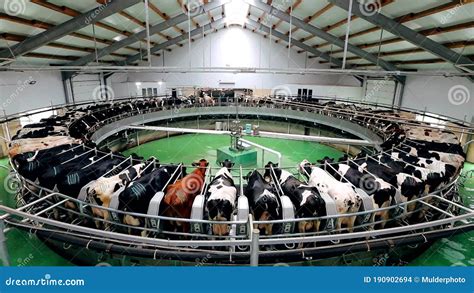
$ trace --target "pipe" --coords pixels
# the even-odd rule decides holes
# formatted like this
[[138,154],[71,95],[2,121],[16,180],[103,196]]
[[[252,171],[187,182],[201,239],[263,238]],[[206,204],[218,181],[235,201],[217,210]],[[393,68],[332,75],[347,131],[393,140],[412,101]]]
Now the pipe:
[[[425,233],[409,234],[389,239],[376,239],[355,243],[351,242],[332,246],[308,248],[306,248],[304,254],[306,258],[311,258],[314,260],[340,256],[344,254],[362,252],[391,249],[398,247],[423,243],[430,243],[438,239],[452,236],[474,230],[474,224],[462,227],[456,227],[439,231],[432,231]],[[195,259],[202,257],[202,252],[194,252],[158,250],[140,247],[136,248],[129,245],[111,244],[70,235],[66,235],[53,231],[47,231],[40,228],[34,233],[45,241],[49,241],[53,240],[62,243],[69,243],[79,247],[83,247],[100,252],[104,252],[136,257],[142,257],[152,259],[176,259],[176,257],[181,261],[195,264]],[[301,248],[296,250],[268,251],[262,251],[259,256],[259,264],[273,264],[279,262],[298,262],[303,260]],[[231,261],[227,255],[216,253],[211,250],[206,253],[209,253],[216,264],[248,264],[248,253],[238,252],[234,252]],[[26,227],[19,226],[18,228],[31,233],[31,229]]]
[[258,144],[241,138],[240,141],[241,141],[248,144],[261,149],[264,151],[267,151],[274,154],[278,157],[278,164],[281,165],[281,160],[282,156],[280,152],[274,150],[264,146]]

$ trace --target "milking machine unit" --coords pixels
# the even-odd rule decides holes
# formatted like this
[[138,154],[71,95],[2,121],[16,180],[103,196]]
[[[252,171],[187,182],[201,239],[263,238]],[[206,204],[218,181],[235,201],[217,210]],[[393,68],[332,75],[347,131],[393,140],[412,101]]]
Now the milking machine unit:
[[236,152],[238,152],[244,149],[244,148],[241,143],[240,140],[242,136],[242,128],[239,120],[233,120],[230,127],[231,132],[230,137],[231,137],[231,141],[230,150]]

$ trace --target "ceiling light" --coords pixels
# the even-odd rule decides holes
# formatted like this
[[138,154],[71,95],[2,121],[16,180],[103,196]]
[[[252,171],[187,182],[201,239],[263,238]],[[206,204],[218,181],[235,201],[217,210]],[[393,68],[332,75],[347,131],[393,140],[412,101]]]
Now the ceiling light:
[[249,5],[242,0],[232,0],[231,2],[225,5],[226,17],[226,24],[228,25],[237,24],[243,26],[247,17],[247,12],[249,8]]
[[137,82],[134,84],[138,87],[140,87],[142,83],[141,82]]
[[124,38],[121,36],[117,36],[112,39],[116,41],[117,41],[117,42],[122,40]]

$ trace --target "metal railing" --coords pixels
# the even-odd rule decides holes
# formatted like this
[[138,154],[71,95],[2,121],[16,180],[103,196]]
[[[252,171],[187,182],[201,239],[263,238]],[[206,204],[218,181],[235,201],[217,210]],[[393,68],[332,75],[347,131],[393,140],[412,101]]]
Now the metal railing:
[[[412,200],[385,207],[367,211],[310,218],[291,218],[268,221],[255,221],[250,213],[248,218],[241,220],[234,218],[229,221],[213,221],[206,219],[193,219],[173,218],[155,215],[132,213],[104,207],[95,203],[82,201],[43,187],[18,175],[22,187],[18,201],[27,203],[16,209],[0,206],[0,211],[7,213],[0,217],[0,255],[7,264],[4,232],[8,232],[11,227],[16,227],[44,232],[53,231],[59,235],[67,235],[79,238],[120,245],[145,245],[156,250],[170,250],[177,255],[186,252],[212,253],[224,258],[237,256],[249,259],[252,265],[258,264],[258,257],[269,253],[260,251],[260,247],[271,246],[278,255],[292,255],[292,247],[301,252],[310,252],[315,247],[304,247],[308,244],[329,247],[348,239],[355,242],[364,239],[386,240],[398,237],[400,233],[410,234],[425,233],[450,229],[471,229],[474,221],[474,211],[462,205],[451,196],[457,193],[456,180],[439,190]],[[388,220],[390,227],[382,229],[367,229],[378,222],[358,224],[354,226],[354,232],[346,233],[348,228],[334,229],[301,233],[293,231],[287,233],[280,231],[271,235],[260,235],[252,228],[259,224],[273,224],[298,223],[302,221],[320,221],[327,220],[336,221],[342,217],[362,217],[380,211],[390,211],[393,216]],[[163,230],[158,226],[154,228],[147,225],[150,219],[157,221],[171,221],[202,225],[227,224],[233,227],[245,224],[246,234],[238,234],[234,228],[228,235],[218,237],[209,233],[176,232]],[[120,221],[110,220],[94,216],[89,210],[96,209],[118,214],[120,219],[126,215],[144,219],[144,226],[131,226]],[[359,113],[338,109],[328,109],[285,102],[284,105],[291,107],[296,106],[304,109],[338,116],[338,118],[353,120],[352,115],[361,115]],[[426,218],[420,223],[407,223],[406,218],[423,210],[432,215]],[[109,226],[107,231],[92,228],[79,224],[88,221],[100,222]],[[248,169],[240,167],[238,171],[239,185],[239,196],[244,196],[243,183],[245,173]],[[206,183],[199,194],[205,196],[208,184],[212,179],[212,169],[206,171]],[[130,229],[138,230],[148,237],[130,235],[125,232]],[[408,212],[403,208],[410,204],[418,204],[415,210]],[[366,119],[383,119],[375,115],[366,114]],[[293,168],[283,168],[298,176],[302,176]],[[75,210],[66,206],[65,202],[73,202],[76,206]],[[125,116],[112,117],[101,125]],[[433,202],[448,206],[443,209],[438,208]],[[59,220],[59,216],[69,219],[70,223]],[[284,195],[283,191],[277,186],[279,196]],[[398,213],[398,209],[404,209],[405,213]],[[97,124],[90,129],[97,130]],[[95,148],[89,151],[101,152]],[[375,124],[374,128],[383,133]],[[110,171],[102,176],[114,173]],[[326,167],[326,163],[318,166]],[[133,112],[125,115],[132,116]],[[282,105],[279,101],[275,105]],[[366,123],[364,119],[359,123]],[[234,217],[238,211],[234,210]],[[278,248],[281,244],[285,248]]]

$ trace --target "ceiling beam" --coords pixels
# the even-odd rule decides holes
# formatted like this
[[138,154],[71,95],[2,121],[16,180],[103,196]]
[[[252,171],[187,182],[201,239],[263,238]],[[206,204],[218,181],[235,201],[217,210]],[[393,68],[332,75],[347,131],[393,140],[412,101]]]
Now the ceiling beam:
[[[49,43],[45,46],[61,49],[74,51],[85,52],[92,53],[90,52],[95,52],[94,48],[74,46],[60,43],[52,42],[53,43]],[[9,33],[2,33],[1,35],[0,33],[0,38],[8,41],[21,42],[28,38],[28,36],[24,35],[15,34]],[[119,57],[124,58],[128,57],[128,55],[114,53],[110,55]]]
[[[445,63],[449,64],[449,62],[441,58],[434,58],[432,59],[428,59],[408,60],[397,60],[393,61],[395,64],[400,65],[413,65],[434,64]],[[358,64],[354,66],[355,68],[366,67],[372,67],[373,65],[374,64],[367,63],[365,64]],[[466,57],[470,58],[474,58],[474,55],[467,55]]]
[[[347,23],[347,17],[337,22],[327,26],[323,28],[324,31],[329,32],[329,31],[339,27]],[[396,1],[394,0],[382,0],[382,2],[380,2],[380,7],[376,7],[370,8],[376,10],[394,2]],[[304,42],[308,41],[314,38],[316,36],[310,36],[301,40]],[[353,17],[352,15],[351,21],[358,19],[358,15],[354,15]],[[374,1],[373,5],[378,6],[379,6],[378,1]],[[341,39],[345,39],[345,35],[344,37],[341,37]],[[351,35],[351,38],[353,38],[353,35]],[[325,43],[328,44],[330,43]]]
[[[384,57],[389,56],[390,56],[419,53],[423,53],[427,52],[424,49],[420,48],[412,48],[408,49],[400,50],[384,52],[380,52],[380,56]],[[469,46],[474,46],[474,41],[460,41],[456,42],[449,42],[443,43],[441,44],[451,49],[468,47]],[[346,59],[347,61],[352,60],[350,61],[361,59],[361,58],[357,56],[353,56]],[[322,63],[328,63],[326,62],[319,62]]]
[[[380,13],[376,13],[368,16],[362,10],[358,2],[352,4],[352,13],[367,21],[384,29],[395,35],[396,35],[409,42],[455,65],[460,64],[464,64],[469,70],[474,70],[474,65],[466,65],[474,63],[471,59],[461,55],[454,51],[407,27]],[[349,2],[342,0],[327,0],[347,11],[349,10]],[[474,82],[474,77],[470,76],[469,79]]]
[[[295,39],[291,39],[291,43],[300,48],[307,51],[312,54],[325,60],[329,61],[334,64],[341,67],[343,62],[336,58],[332,58],[327,54],[322,52]],[[271,33],[274,36],[288,43],[290,42],[289,36],[275,30],[271,29],[263,24],[247,18],[246,20],[246,24],[251,26],[262,32],[269,34]]]
[[[296,0],[296,1],[293,5],[293,0],[291,0],[291,4],[292,3],[289,8],[286,10],[288,14],[289,14],[300,5],[301,5],[302,1],[303,0]],[[279,25],[284,21],[280,19],[274,26],[273,24],[273,29],[277,29]],[[292,4],[293,7],[291,7]],[[292,29],[291,27],[290,30]]]
[[[434,7],[415,13],[411,12],[407,14],[397,17],[394,20],[400,23],[404,23],[415,20],[432,15],[448,10],[452,9],[459,5],[460,1],[451,1],[451,2]],[[351,38],[353,38],[370,33],[375,32],[380,30],[380,27],[376,26],[375,27],[351,34]],[[470,0],[470,1],[474,1],[474,0]]]
[[53,27],[43,32],[28,38],[27,40],[15,45],[9,49],[4,50],[0,52],[0,58],[13,58],[34,50],[46,44],[63,37],[75,31],[82,29],[92,23],[95,23],[115,13],[140,2],[142,0],[119,0],[113,1],[109,0],[108,4],[100,6],[63,23]]
[[[323,30],[327,32],[334,29],[339,27],[347,23],[347,17],[331,25],[329,25],[323,28]],[[372,9],[376,10],[394,2],[396,1],[394,0],[383,0],[380,3],[380,7],[373,7]],[[314,38],[314,36],[310,36],[301,40],[304,42]],[[358,19],[358,16],[352,16],[351,21]],[[379,2],[376,1],[372,4],[378,6],[379,4],[378,5]],[[351,33],[351,38],[355,37]],[[339,38],[345,39],[345,36]],[[324,44],[328,44],[330,43],[326,43]]]
[[[187,40],[189,36],[188,33],[184,33],[184,34],[157,45],[149,49],[153,53],[154,53],[164,49],[171,46]],[[194,37],[212,29],[224,24],[226,19],[221,18],[218,20],[212,21],[204,26],[193,29],[190,33],[191,37]],[[124,61],[118,62],[120,66],[121,65],[128,65],[132,63],[140,60],[142,55],[146,53],[145,49],[140,55],[140,53],[129,57]]]
[[[187,14],[189,13],[188,10],[188,6],[184,4],[183,4],[182,0],[177,0],[178,5],[179,5],[183,12]],[[194,20],[192,14],[190,18],[190,19],[192,23],[193,23],[196,28],[200,27],[200,25]]]
[[[321,29],[311,25],[296,17],[292,17],[286,13],[262,2],[258,0],[243,0],[247,3],[255,7],[279,18],[289,23],[291,18],[292,24],[310,33],[328,41],[339,47],[344,48],[345,42],[332,34],[328,33]],[[397,67],[390,63],[381,59],[376,56],[369,53],[349,43],[347,47],[350,52],[363,58],[371,62],[380,66],[385,70],[390,71],[400,71]],[[405,79],[402,77],[398,77],[401,82],[404,82]],[[312,46],[307,46],[310,48]]]
[[[459,0],[454,0],[450,2],[445,4],[444,4],[425,10],[420,11],[416,13],[410,13],[394,18],[394,20],[400,23],[404,23],[415,20],[432,15],[448,10],[456,8],[460,4]],[[363,35],[375,32],[380,31],[380,27],[377,26],[351,34],[352,39]],[[474,3],[474,0],[462,0],[465,4],[470,3]],[[326,42],[318,45],[318,48],[325,46],[330,44]],[[341,36],[340,39],[344,38],[346,36]],[[373,44],[378,46],[378,42]],[[400,41],[404,40],[399,38]]]
[[[84,56],[77,60],[66,65],[69,66],[82,66],[87,64],[96,60],[96,54],[98,58],[106,56],[124,47],[132,44],[146,38],[147,34],[146,30],[143,30],[120,41],[116,42],[112,44],[107,47],[99,49],[97,52],[97,54],[94,53]],[[181,14],[160,23],[149,27],[149,33],[152,34],[163,31],[178,24],[188,20],[188,16],[185,12]],[[205,13],[216,8],[224,5],[231,0],[215,0],[207,4],[200,6],[200,10],[197,15]],[[74,72],[70,71],[64,74],[63,78],[67,78],[72,76]]]
[[[120,11],[118,14],[126,18],[132,22],[136,24],[141,27],[146,27],[146,23],[140,20],[135,17],[124,11]],[[159,33],[158,34],[159,36],[165,39],[169,39],[169,37],[163,34]],[[107,0],[96,0],[96,2],[100,4],[104,4]],[[130,32],[129,34],[126,35],[130,35]]]
[[[329,3],[321,9],[317,11],[312,15],[308,17],[304,20],[306,22],[304,23],[309,23],[316,18],[320,17],[322,15],[331,9],[334,5],[330,3]],[[293,29],[292,34],[293,34],[301,28],[297,27]]]
[[[46,8],[72,17],[76,17],[81,15],[82,13],[79,11],[75,10],[63,5],[63,6],[56,5],[45,0],[29,0],[33,3]],[[100,22],[96,22],[95,25],[104,29],[112,31],[118,34],[125,35],[129,34],[128,33],[127,31],[122,31],[116,28],[105,23]],[[103,0],[100,4],[106,6],[107,0]]]
[[[81,12],[70,8],[66,6],[59,6],[49,2],[45,0],[31,0],[31,2],[54,11],[73,17],[77,17],[77,16],[81,15]],[[97,22],[95,25],[102,28],[124,36],[129,36],[134,33],[124,30],[122,31],[114,27],[103,22]],[[96,2],[102,5],[106,6],[107,0],[96,0]],[[131,16],[121,10],[117,13],[123,16],[126,15]]]
[[[163,12],[156,6],[150,1],[148,1],[148,5],[151,10],[158,15],[164,20],[168,20],[170,18],[167,14]],[[181,34],[185,31],[176,26],[173,26],[173,27],[177,32]]]
[[[474,21],[470,21],[472,22],[458,24],[439,28],[440,27],[426,29],[417,32],[425,36],[430,36],[442,34],[456,31],[465,29],[474,28]],[[392,44],[403,41],[405,40],[401,38],[391,38],[393,39],[388,39],[381,42],[376,42],[365,44],[358,44],[357,46],[362,49],[368,48],[381,45],[381,46],[386,45]],[[341,50],[336,50],[332,53],[334,54],[343,52]],[[315,48],[321,48],[318,44]]]
[[[44,22],[36,20],[32,20],[21,18],[17,16],[14,16],[3,13],[0,12],[0,20],[4,20],[8,21],[27,26],[34,27],[46,30],[51,28],[55,26],[54,24]],[[90,36],[80,33],[75,32],[70,34],[70,36],[75,37],[93,42],[94,42],[94,37]],[[113,41],[99,38],[95,38],[96,42],[105,44],[109,45],[113,43]],[[132,47],[126,47],[130,50],[137,51],[139,50]]]

